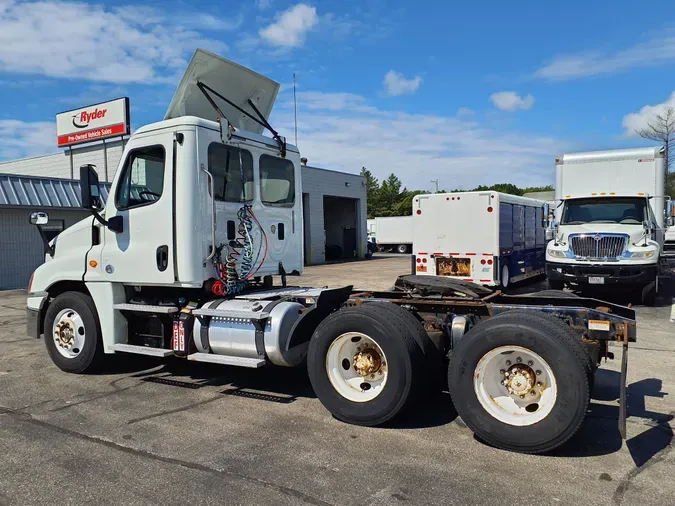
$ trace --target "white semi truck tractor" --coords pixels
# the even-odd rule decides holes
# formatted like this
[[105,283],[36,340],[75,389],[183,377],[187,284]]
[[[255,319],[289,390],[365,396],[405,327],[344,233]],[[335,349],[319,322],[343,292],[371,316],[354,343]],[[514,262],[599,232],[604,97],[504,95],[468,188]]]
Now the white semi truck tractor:
[[[542,452],[559,446],[574,435],[586,415],[593,375],[603,357],[611,357],[609,341],[623,343],[625,359],[628,343],[637,338],[634,310],[590,299],[569,299],[557,291],[528,296],[508,296],[477,285],[444,278],[401,276],[395,290],[383,292],[347,287],[319,289],[287,286],[287,276],[303,272],[300,155],[267,122],[279,84],[202,50],[196,50],[163,121],[140,128],[129,138],[105,204],[93,165],[81,167],[81,204],[93,214],[46,243],[46,262],[34,272],[27,290],[28,333],[44,340],[51,360],[63,371],[86,374],[100,366],[106,357],[136,354],[252,368],[306,366],[315,395],[336,418],[352,424],[379,425],[425,401],[434,410],[433,395],[448,385],[455,405],[464,422],[483,440],[511,451]],[[30,220],[40,228],[49,218],[43,213],[33,213]],[[619,426],[625,434],[625,404],[623,400]],[[274,276],[281,276],[281,286],[274,286]],[[625,360],[621,387],[625,395]],[[272,132],[272,138],[261,135],[264,128]]]
[[667,219],[670,220],[670,199],[665,196],[665,168],[664,147],[618,150],[565,154],[556,158],[556,227],[553,240],[549,242],[546,254],[546,272],[550,287],[560,289],[567,285],[583,290],[600,285],[622,286],[634,292],[643,303],[652,304],[657,292]]

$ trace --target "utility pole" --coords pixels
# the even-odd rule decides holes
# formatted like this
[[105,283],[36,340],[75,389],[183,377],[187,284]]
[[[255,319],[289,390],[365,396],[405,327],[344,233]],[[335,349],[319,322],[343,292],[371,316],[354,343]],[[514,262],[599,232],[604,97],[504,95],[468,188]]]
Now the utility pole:
[[438,193],[439,189],[439,180],[438,178],[434,180],[431,180],[431,182],[435,184],[435,192],[433,193]]

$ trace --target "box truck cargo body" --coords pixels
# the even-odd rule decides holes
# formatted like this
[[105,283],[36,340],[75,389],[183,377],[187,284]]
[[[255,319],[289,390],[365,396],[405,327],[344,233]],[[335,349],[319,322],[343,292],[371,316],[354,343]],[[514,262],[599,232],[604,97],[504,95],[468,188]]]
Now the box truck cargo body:
[[378,247],[382,250],[392,250],[402,254],[409,253],[413,243],[412,220],[412,216],[400,216],[396,217],[377,217],[374,219],[373,232]]
[[556,220],[558,224],[554,238],[547,247],[547,275],[552,288],[562,288],[565,284],[583,288],[594,285],[622,284],[642,291],[641,295],[647,303],[658,290],[659,263],[663,250],[666,222],[666,207],[670,209],[669,198],[664,195],[665,179],[664,149],[659,147],[569,154],[556,158]]
[[546,236],[543,201],[490,191],[462,192],[416,196],[413,200],[413,251],[415,255],[415,270],[417,275],[439,275],[490,286],[507,286],[512,283],[544,273]]

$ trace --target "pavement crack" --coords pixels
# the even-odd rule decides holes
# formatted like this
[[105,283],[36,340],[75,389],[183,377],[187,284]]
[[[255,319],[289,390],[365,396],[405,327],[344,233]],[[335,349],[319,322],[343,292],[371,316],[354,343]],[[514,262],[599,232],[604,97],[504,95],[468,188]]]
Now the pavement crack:
[[205,400],[200,401],[178,408],[163,411],[149,415],[129,420],[126,425],[128,425],[154,418],[185,411],[210,403],[223,398],[222,394]]
[[613,495],[612,500],[615,505],[619,505],[622,504],[625,494],[633,480],[643,472],[658,463],[664,460],[667,455],[673,450],[673,446],[670,444],[664,448],[653,456],[650,460],[640,467],[636,467],[631,470],[627,474],[619,483]]
[[240,480],[248,483],[266,488],[293,498],[314,506],[335,506],[327,502],[292,488],[250,476],[222,469],[215,468],[202,464],[159,455],[146,451],[128,447],[99,437],[84,434],[38,419],[27,413],[14,410],[0,406],[0,415],[7,415],[13,418],[45,429],[88,442],[100,445],[141,458],[178,466],[197,471],[211,474],[217,476]]

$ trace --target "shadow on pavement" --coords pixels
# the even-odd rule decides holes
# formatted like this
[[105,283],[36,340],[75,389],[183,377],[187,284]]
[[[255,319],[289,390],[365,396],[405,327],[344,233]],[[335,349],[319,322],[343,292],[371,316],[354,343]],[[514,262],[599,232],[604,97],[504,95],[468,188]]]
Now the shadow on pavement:
[[[641,467],[672,442],[674,433],[668,422],[675,418],[675,413],[662,413],[646,410],[645,397],[661,398],[669,394],[662,391],[662,380],[654,378],[647,378],[628,385],[627,390],[628,423],[639,423],[650,428],[626,441],[626,445],[637,468]],[[551,452],[550,456],[565,457],[585,457],[612,453],[619,450],[623,443],[618,430],[619,406],[591,402],[586,419],[578,433],[563,446]],[[618,372],[600,369],[596,374],[592,399],[598,401],[618,401],[620,376]],[[631,421],[631,417],[644,419],[640,421]]]

